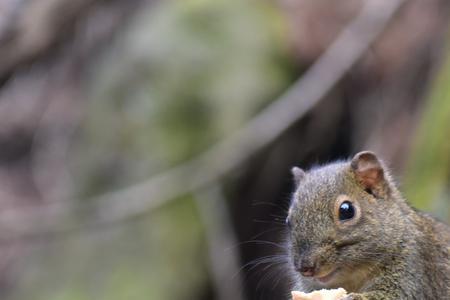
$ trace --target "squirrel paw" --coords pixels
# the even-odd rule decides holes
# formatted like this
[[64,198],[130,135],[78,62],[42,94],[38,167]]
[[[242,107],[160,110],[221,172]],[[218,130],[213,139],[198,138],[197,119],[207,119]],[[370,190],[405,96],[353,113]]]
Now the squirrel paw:
[[362,300],[366,298],[364,298],[360,295],[358,294],[352,293],[347,295],[346,295],[339,299],[340,300]]

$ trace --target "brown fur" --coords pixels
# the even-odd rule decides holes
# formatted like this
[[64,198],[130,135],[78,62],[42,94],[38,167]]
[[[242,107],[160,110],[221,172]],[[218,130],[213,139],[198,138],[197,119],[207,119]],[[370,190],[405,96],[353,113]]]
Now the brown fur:
[[[302,276],[299,272],[295,272],[297,289],[308,292],[318,289],[343,287],[350,293],[345,299],[375,300],[432,299],[450,299],[450,227],[410,207],[402,197],[382,162],[372,152],[363,152],[356,155],[351,162],[338,162],[313,169],[303,174],[296,168],[297,189],[294,194],[288,217],[290,225],[289,243],[289,251],[293,269],[299,269],[303,265],[314,266],[314,275],[319,278],[338,268],[329,281],[321,282],[312,276]],[[359,208],[360,215],[349,221],[340,221],[336,211],[336,202],[339,197],[346,197]]]

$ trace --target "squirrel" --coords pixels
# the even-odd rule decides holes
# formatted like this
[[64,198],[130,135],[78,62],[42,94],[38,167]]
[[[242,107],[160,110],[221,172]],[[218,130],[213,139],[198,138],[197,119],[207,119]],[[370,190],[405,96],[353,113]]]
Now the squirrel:
[[314,168],[306,172],[297,167],[292,168],[296,188],[292,198],[286,222],[289,232],[287,241],[290,264],[294,273],[295,289],[306,292],[322,289],[344,288],[348,293],[342,300],[357,300],[450,299],[450,227],[428,215],[411,207],[401,195],[384,163],[373,152],[365,151],[357,154],[349,161],[337,162]]

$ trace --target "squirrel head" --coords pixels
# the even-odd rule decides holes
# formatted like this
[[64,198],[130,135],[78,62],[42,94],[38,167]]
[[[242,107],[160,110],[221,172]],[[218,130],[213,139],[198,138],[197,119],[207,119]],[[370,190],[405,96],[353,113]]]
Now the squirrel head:
[[[338,162],[315,168],[306,172],[297,167],[292,169],[296,187],[286,221],[289,231],[288,247],[292,264],[302,283],[317,287],[333,288],[340,287],[350,288],[345,282],[356,283],[355,277],[368,276],[387,255],[394,252],[393,246],[401,237],[401,210],[397,209],[402,201],[385,167],[374,153],[366,151],[356,154],[350,161]],[[398,224],[397,228],[391,224]]]

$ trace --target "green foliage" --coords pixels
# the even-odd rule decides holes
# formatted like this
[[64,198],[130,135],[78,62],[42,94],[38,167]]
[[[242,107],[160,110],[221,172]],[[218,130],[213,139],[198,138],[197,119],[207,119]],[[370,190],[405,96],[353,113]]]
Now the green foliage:
[[[279,32],[281,21],[274,8],[257,1],[215,1],[165,1],[149,12],[145,10],[113,48],[109,55],[98,64],[92,78],[90,112],[81,131],[79,147],[74,151],[74,170],[79,178],[85,178],[83,194],[97,193],[109,185],[116,187],[124,182],[133,182],[186,160],[240,127],[263,106],[283,90],[293,80],[287,57],[286,44]],[[104,182],[105,174],[110,174],[113,168],[121,177],[109,176],[110,182]],[[101,179],[91,179],[87,174],[96,174]]]
[[407,175],[405,189],[408,197],[414,205],[422,209],[433,211],[442,217],[450,220],[449,192],[448,188],[450,176],[450,75],[450,51],[447,49],[447,54],[442,67],[434,84],[429,100],[426,105],[413,149],[413,153],[411,158],[409,167],[406,171]]

